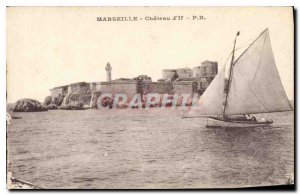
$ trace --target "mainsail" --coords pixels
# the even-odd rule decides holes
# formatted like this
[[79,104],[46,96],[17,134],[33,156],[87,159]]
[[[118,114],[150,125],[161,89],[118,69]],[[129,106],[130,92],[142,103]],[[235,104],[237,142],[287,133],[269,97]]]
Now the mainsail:
[[188,116],[201,115],[222,115],[223,98],[225,73],[225,69],[224,69],[218,73],[206,90],[197,103],[197,106],[193,106],[191,111],[188,114]]
[[[268,29],[267,29],[261,33],[255,41],[251,43],[248,47],[233,64],[232,77],[230,84],[225,115],[251,114],[260,113],[278,112],[292,110],[292,108],[282,85],[279,74],[277,69],[272,51]],[[220,73],[216,77],[200,99],[197,107],[189,113],[189,116],[194,115],[222,115],[222,108],[224,76],[224,72]]]

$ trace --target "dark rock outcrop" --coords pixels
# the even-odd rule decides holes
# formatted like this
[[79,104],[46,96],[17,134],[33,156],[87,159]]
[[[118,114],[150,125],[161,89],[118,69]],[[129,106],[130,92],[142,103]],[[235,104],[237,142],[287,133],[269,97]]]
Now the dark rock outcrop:
[[62,95],[58,95],[60,96],[54,97],[52,99],[51,104],[55,104],[57,106],[61,106],[62,103],[64,99],[64,96]]
[[59,107],[55,104],[52,103],[48,105],[47,108],[50,109],[57,109]]
[[84,94],[68,93],[64,98],[60,107],[62,109],[73,109],[71,110],[78,109],[85,109],[84,106],[86,107],[85,105],[89,106],[89,104],[91,99],[91,95],[89,94]]
[[63,109],[70,110],[79,110],[86,109],[82,106],[84,106],[82,102],[78,101],[73,101],[69,103],[64,107],[63,108]]
[[[51,109],[56,109],[57,107],[61,106],[62,103],[64,98],[64,95],[59,94],[59,95],[55,97],[49,96],[47,96],[44,100],[44,104],[45,106],[50,108]],[[56,108],[55,107],[54,105],[56,105]],[[48,106],[51,105],[50,107]]]
[[45,111],[49,110],[38,101],[33,99],[25,98],[23,99],[21,99],[16,102],[13,111],[16,112],[35,112]]
[[52,100],[52,97],[51,96],[47,96],[44,100],[44,105],[47,106],[50,104],[51,104]]

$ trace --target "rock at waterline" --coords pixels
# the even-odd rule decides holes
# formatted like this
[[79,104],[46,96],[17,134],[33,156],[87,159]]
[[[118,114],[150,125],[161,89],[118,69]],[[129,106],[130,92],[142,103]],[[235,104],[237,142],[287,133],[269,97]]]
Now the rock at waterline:
[[86,109],[90,109],[90,106],[88,105],[83,105],[83,107],[81,108]]
[[64,99],[64,96],[60,94],[57,96],[52,98],[51,104],[55,104],[57,106],[61,106],[62,103]]
[[91,96],[90,94],[82,94],[70,93],[65,96],[61,105],[59,108],[64,109],[73,110],[77,110],[86,109],[85,106],[86,105],[88,106],[90,102]]
[[92,108],[97,108],[97,101],[99,97],[101,94],[101,92],[95,92],[95,91],[91,93],[91,97],[89,107]]
[[23,99],[21,99],[16,102],[14,107],[13,110],[15,112],[35,112],[45,111],[49,110],[38,101],[33,99],[25,98]]
[[47,106],[48,109],[53,109],[51,110],[56,109],[59,107],[55,104],[52,103]]
[[59,95],[55,97],[49,96],[47,96],[44,100],[44,105],[47,106],[51,105],[51,107],[55,107],[52,105],[61,106],[62,103],[64,98],[64,95],[59,94]]
[[47,96],[44,100],[44,105],[48,106],[49,105],[50,105],[52,101],[52,97],[51,96]]
[[72,110],[79,110],[86,109],[82,106],[84,106],[82,102],[78,101],[73,101],[69,103],[65,106],[63,107],[61,107],[61,109]]

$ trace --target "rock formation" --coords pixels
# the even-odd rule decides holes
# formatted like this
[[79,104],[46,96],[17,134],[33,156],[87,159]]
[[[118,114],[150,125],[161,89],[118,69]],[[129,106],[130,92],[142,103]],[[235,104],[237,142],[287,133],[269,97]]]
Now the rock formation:
[[101,94],[101,92],[92,92],[91,94],[91,98],[89,106],[91,108],[97,108],[97,101],[99,97]]
[[57,109],[59,107],[55,104],[52,103],[48,105],[47,108],[50,109]]
[[82,102],[78,101],[72,101],[70,102],[64,107],[61,109],[72,110],[79,110],[84,109],[83,105],[84,106]]
[[44,105],[47,106],[50,104],[51,104],[52,100],[52,97],[51,96],[47,96],[44,100]]
[[91,95],[87,94],[83,94],[69,93],[64,98],[60,107],[62,109],[84,109],[83,106],[86,105],[90,106],[89,105],[91,99]]
[[21,99],[16,102],[14,107],[13,110],[15,112],[36,112],[45,111],[49,110],[38,101],[33,99],[23,98],[25,99]]
[[60,96],[54,97],[52,99],[51,104],[55,104],[57,106],[61,106],[62,102],[63,102],[64,96],[60,94],[58,95]]

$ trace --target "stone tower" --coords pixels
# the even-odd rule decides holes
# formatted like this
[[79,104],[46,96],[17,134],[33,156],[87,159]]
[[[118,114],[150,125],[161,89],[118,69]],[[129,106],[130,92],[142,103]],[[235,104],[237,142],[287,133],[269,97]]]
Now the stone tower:
[[107,77],[107,82],[111,82],[111,72],[112,68],[109,63],[110,62],[108,62],[105,68]]

